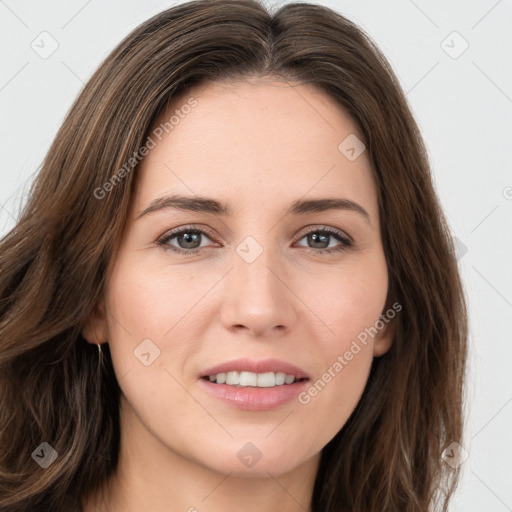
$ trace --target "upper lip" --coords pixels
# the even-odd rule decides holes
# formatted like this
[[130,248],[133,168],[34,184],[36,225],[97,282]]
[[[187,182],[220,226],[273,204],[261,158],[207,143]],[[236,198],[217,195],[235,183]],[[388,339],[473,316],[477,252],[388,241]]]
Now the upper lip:
[[237,359],[231,360],[209,368],[202,372],[200,377],[207,377],[221,373],[225,373],[233,371],[246,371],[256,373],[277,372],[281,372],[289,375],[293,375],[296,379],[309,378],[307,373],[303,370],[294,365],[278,359],[269,359],[257,360],[246,358],[241,358]]

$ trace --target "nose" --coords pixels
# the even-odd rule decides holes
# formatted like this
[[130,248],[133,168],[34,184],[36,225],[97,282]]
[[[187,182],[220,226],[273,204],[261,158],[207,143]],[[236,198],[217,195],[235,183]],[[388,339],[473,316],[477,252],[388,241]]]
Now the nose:
[[[239,252],[235,251],[233,255],[232,268],[224,280],[222,303],[221,320],[225,328],[232,331],[243,330],[255,337],[269,338],[282,335],[298,324],[300,302],[294,292],[291,274],[275,249],[265,248],[253,261],[245,256],[243,249]],[[254,250],[254,246],[249,249]]]

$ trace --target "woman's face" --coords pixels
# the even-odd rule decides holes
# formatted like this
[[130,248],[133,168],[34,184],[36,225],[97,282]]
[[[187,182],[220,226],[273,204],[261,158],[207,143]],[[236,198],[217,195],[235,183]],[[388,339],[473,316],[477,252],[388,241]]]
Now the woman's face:
[[[121,413],[123,432],[136,432],[168,452],[217,472],[245,475],[280,475],[314,458],[346,422],[363,393],[373,357],[381,355],[390,347],[390,329],[380,329],[375,336],[375,325],[384,309],[388,286],[388,275],[379,229],[377,197],[367,150],[360,145],[363,138],[352,120],[325,95],[313,87],[279,82],[250,84],[245,82],[234,85],[211,84],[194,89],[160,117],[154,128],[175,116],[166,128],[153,132],[149,151],[137,171],[137,184],[123,238],[108,280],[102,316],[95,319],[94,329],[100,341],[108,341],[122,394]],[[214,382],[204,377],[226,362],[220,371],[230,383],[241,377],[248,388]],[[283,374],[300,376],[300,372],[309,380],[282,385]]]

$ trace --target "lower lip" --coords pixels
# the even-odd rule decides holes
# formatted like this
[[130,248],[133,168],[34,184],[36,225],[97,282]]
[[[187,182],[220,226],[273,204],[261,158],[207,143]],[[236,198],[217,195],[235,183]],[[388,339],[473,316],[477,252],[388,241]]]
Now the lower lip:
[[271,410],[291,401],[308,385],[308,379],[290,384],[285,384],[273,387],[237,387],[224,384],[219,384],[213,383],[201,377],[200,382],[210,394],[239,409],[255,411],[260,411]]

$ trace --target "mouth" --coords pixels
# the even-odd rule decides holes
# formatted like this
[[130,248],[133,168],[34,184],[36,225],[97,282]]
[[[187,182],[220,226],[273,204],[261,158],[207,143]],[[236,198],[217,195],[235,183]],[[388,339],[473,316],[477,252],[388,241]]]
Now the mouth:
[[233,407],[249,411],[266,411],[276,408],[294,400],[300,392],[304,390],[311,378],[305,371],[289,363],[277,359],[253,360],[245,358],[226,362],[206,370],[198,377],[204,390],[211,396]]
[[[293,402],[297,400],[297,396],[304,391],[308,384],[309,378],[301,378],[297,380],[292,376],[294,381],[289,383],[259,386],[219,383],[211,381],[209,377],[203,377],[199,379],[201,386],[208,395],[234,408],[252,412],[263,411],[269,411]],[[269,379],[262,383],[266,384],[271,384],[270,376],[263,379]],[[226,372],[229,374],[239,372]]]

